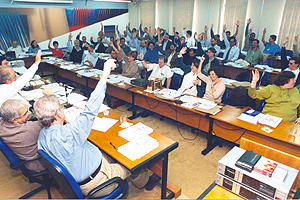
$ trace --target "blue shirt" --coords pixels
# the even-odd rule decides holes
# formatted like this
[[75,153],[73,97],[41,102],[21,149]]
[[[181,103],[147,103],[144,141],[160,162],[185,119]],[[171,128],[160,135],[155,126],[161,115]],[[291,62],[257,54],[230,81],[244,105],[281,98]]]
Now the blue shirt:
[[274,43],[272,46],[269,42],[266,42],[264,51],[263,52],[263,53],[272,55],[273,57],[275,53],[280,52],[281,52],[281,49],[278,44]]
[[87,140],[89,135],[95,118],[98,114],[101,105],[105,96],[106,84],[99,82],[86,105],[83,112],[73,121],[65,125],[59,124],[52,125],[49,127],[44,127],[41,131],[38,140],[38,149],[44,150],[49,156],[63,164],[72,175],[77,182],[81,182],[91,175],[100,165],[102,157],[100,150],[93,144]]
[[150,50],[148,50],[144,56],[144,60],[147,61],[151,62],[149,63],[154,63],[158,64],[159,55],[158,50],[158,46],[157,43],[152,51]]
[[30,46],[28,50],[29,53],[37,53],[39,49],[40,50],[41,49],[39,45],[36,49],[34,49]]
[[147,47],[143,48],[140,46],[140,42],[136,37],[134,40],[133,38],[130,42],[130,46],[134,48],[136,48],[136,49],[140,55],[141,51],[143,51],[143,53],[144,57],[147,51],[147,48],[145,48]]

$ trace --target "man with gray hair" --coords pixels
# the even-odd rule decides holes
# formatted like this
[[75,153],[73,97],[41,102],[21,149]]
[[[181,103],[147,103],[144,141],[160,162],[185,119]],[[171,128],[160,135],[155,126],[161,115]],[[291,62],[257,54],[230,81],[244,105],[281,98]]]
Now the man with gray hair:
[[35,62],[21,77],[17,79],[17,77],[13,69],[9,67],[5,66],[0,66],[0,105],[1,107],[2,103],[9,99],[22,98],[18,93],[30,80],[34,75],[38,69],[38,66],[41,61],[41,50],[39,50],[36,56]]
[[[130,171],[118,163],[113,163],[111,159],[108,155],[101,153],[98,147],[91,143],[88,139],[95,117],[97,117],[99,110],[105,96],[106,84],[107,79],[111,71],[116,68],[113,58],[109,60],[105,62],[102,76],[85,107],[82,113],[73,121],[67,124],[63,125],[65,118],[64,111],[60,107],[59,100],[53,95],[41,97],[35,102],[34,107],[35,112],[38,119],[45,127],[41,131],[38,141],[38,149],[44,150],[46,153],[54,159],[62,163],[72,175],[78,183],[84,195],[87,195],[90,190],[108,180],[114,177],[118,177],[125,179],[130,175]],[[133,179],[134,184],[140,187],[144,187],[149,178],[149,173],[146,171]],[[97,197],[106,195],[112,192],[117,187],[114,185],[98,192],[95,196]]]
[[70,52],[70,61],[73,61],[75,63],[81,63],[82,61],[82,59],[84,51],[80,46],[80,41],[76,39],[74,42],[74,46],[71,45],[72,34],[70,33],[68,37],[67,47]]
[[26,161],[32,161],[25,164],[28,169],[32,171],[39,172],[45,169],[44,165],[40,161],[35,159],[39,158],[37,144],[37,142],[42,125],[36,121],[28,121],[30,117],[31,113],[29,110],[27,105],[21,100],[13,99],[9,99],[3,103],[0,109],[1,118],[0,119],[0,137],[19,158]]

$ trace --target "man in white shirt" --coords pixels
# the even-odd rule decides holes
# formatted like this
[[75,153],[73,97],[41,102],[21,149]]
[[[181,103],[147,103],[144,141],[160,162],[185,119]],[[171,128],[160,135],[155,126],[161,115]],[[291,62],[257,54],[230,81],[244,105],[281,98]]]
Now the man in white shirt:
[[195,45],[195,41],[193,37],[192,36],[192,32],[190,30],[186,31],[186,34],[185,32],[186,28],[187,27],[183,28],[182,32],[182,36],[184,36],[186,40],[186,43],[188,47],[194,47]]
[[225,51],[223,56],[223,60],[226,62],[234,62],[238,59],[240,51],[240,50],[236,45],[236,41],[235,37],[230,37],[228,42],[228,40],[225,32],[226,30],[226,25],[224,25],[223,30],[223,37],[225,45]]
[[188,94],[192,95],[197,96],[197,87],[195,86],[199,85],[200,87],[201,83],[201,80],[197,78],[197,73],[200,62],[200,60],[196,59],[192,62],[191,68],[191,72],[187,73],[184,77],[180,89],[179,87],[178,92],[181,94],[179,95]]
[[1,66],[0,69],[0,105],[1,107],[2,103],[9,99],[17,98],[19,96],[18,93],[30,80],[34,75],[38,69],[38,66],[41,61],[41,50],[39,50],[36,56],[35,62],[22,76],[17,79],[17,77],[13,69],[9,67],[5,66]]
[[13,41],[12,44],[12,46],[7,49],[7,52],[14,51],[16,55],[17,58],[19,54],[23,52],[23,50],[20,45],[19,46],[17,41]]
[[170,68],[170,67],[166,65],[168,60],[167,59],[165,56],[161,56],[160,55],[158,64],[147,64],[145,60],[142,58],[144,58],[143,54],[140,54],[140,61],[141,59],[143,66],[148,70],[146,71],[151,71],[152,69],[152,72],[149,78],[148,78],[149,80],[155,78],[161,78],[162,80],[162,85],[164,85],[166,79],[167,79],[166,88],[170,88],[171,80],[173,73]]
[[83,66],[84,64],[89,66],[91,67],[95,67],[98,60],[98,56],[95,52],[94,50],[94,46],[92,45],[85,44],[85,47],[87,47],[88,51],[86,54],[85,52],[83,58],[82,62]]

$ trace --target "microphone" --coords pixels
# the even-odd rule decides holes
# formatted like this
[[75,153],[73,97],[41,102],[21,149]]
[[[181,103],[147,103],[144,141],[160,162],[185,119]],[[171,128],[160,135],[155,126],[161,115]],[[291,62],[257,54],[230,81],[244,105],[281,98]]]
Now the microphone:
[[70,88],[75,89],[71,87],[66,84],[64,84],[65,89],[65,93],[67,102],[67,104],[63,106],[66,108],[72,107],[73,105],[68,102],[68,94],[69,96],[67,89],[72,89]]
[[183,91],[177,98],[179,99],[174,102],[177,104],[182,104],[183,103],[180,99],[180,97],[184,95],[184,92],[190,89],[196,85],[195,82],[193,85],[183,90]]

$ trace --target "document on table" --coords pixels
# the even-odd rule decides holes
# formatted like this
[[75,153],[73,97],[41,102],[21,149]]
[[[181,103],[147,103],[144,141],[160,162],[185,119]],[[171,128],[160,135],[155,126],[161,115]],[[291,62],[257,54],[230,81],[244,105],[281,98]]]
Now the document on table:
[[27,71],[27,68],[23,66],[21,67],[13,67],[12,69],[17,73],[22,75],[23,74]]
[[81,115],[80,114],[83,110],[84,109],[80,109],[75,107],[71,107],[64,110],[65,115],[65,119],[67,122],[71,122],[75,120],[77,116]]
[[[79,102],[78,102],[74,104],[72,104],[76,107],[84,109],[85,105],[86,105],[87,101],[81,101]],[[110,109],[107,105],[103,104],[102,104],[99,110],[99,113],[101,113],[106,110]]]
[[130,78],[123,76],[115,75],[111,75],[109,76],[107,81],[112,84],[117,83],[123,81],[126,83],[130,84],[130,80],[131,80]]
[[75,104],[82,101],[87,99],[86,97],[80,94],[76,93],[72,93],[70,94],[69,94],[68,98],[68,102],[71,104]]
[[153,129],[145,125],[140,122],[128,128],[122,130],[118,133],[120,137],[121,137],[127,140],[128,141],[134,141],[140,138],[146,137],[147,136],[154,131],[153,130]]
[[131,141],[119,147],[118,148],[118,152],[120,153],[129,159],[133,161],[142,157],[150,152],[159,146],[159,144],[157,140],[149,136],[144,136],[146,137],[143,137],[133,141]]
[[100,131],[105,132],[111,128],[114,124],[118,122],[118,120],[109,118],[103,117],[102,118],[96,117],[93,124],[92,129]]
[[44,96],[43,92],[42,94],[42,89],[34,89],[36,90],[24,91],[20,91],[19,94],[28,101],[30,101],[38,98]]

